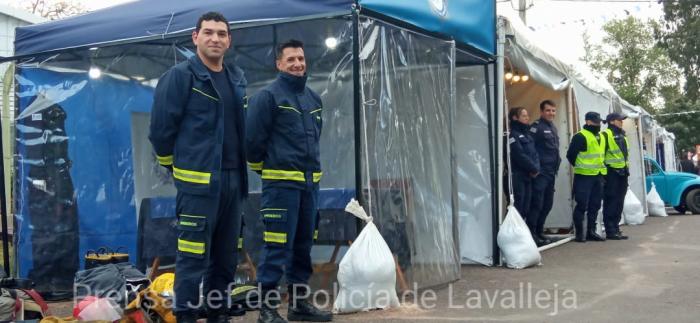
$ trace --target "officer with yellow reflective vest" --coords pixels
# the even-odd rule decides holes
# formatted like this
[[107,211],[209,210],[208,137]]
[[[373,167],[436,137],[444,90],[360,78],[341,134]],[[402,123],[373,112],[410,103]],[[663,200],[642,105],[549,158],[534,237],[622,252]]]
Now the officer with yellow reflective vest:
[[[603,176],[608,172],[604,162],[604,156],[606,144],[604,137],[600,135],[601,118],[597,112],[587,112],[585,116],[585,124],[582,130],[573,136],[566,156],[568,161],[574,168],[574,174],[573,193],[576,204],[573,214],[573,219],[577,242],[584,242],[588,239],[594,241],[604,241],[604,238],[596,233],[596,221],[601,202]],[[584,219],[587,215],[587,229],[584,233]]]
[[175,312],[178,322],[195,322],[202,307],[200,300],[200,284],[203,280],[208,322],[228,322],[228,301],[237,263],[237,244],[241,222],[241,201],[247,194],[247,184],[244,142],[244,112],[246,81],[240,68],[223,64],[224,55],[231,43],[228,20],[219,13],[209,12],[200,17],[192,36],[196,49],[196,55],[170,69],[161,77],[155,90],[149,137],[160,164],[172,171],[177,192],[176,209],[178,220],[178,233],[174,288],[175,294]]
[[629,145],[623,129],[623,121],[627,117],[617,113],[610,113],[606,118],[606,122],[609,126],[603,133],[607,143],[605,151],[605,163],[607,167],[607,174],[605,178],[603,213],[604,224],[606,232],[606,238],[610,240],[625,240],[629,238],[622,234],[619,228],[619,224],[622,215],[625,197],[628,187],[629,166],[628,157]]
[[319,144],[322,126],[322,103],[320,97],[306,86],[307,77],[303,43],[296,40],[290,40],[278,46],[276,53],[276,66],[279,71],[277,79],[251,98],[247,114],[246,146],[249,167],[260,174],[262,179],[261,214],[265,227],[263,238],[265,243],[258,269],[257,278],[263,295],[258,322],[287,322],[278,314],[275,302],[279,297],[277,286],[280,279],[285,274],[289,295],[288,320],[293,321],[329,321],[333,318],[330,312],[320,310],[308,301],[310,295],[308,281],[312,273],[311,253],[316,225],[318,206],[319,182],[321,178],[320,151]]

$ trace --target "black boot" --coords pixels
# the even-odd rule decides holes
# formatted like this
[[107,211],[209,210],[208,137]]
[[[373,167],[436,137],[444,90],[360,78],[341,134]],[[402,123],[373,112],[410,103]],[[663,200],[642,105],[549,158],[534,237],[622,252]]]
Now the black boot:
[[583,228],[583,224],[581,223],[575,223],[575,240],[576,242],[585,243],[586,241],[585,232],[584,234]]
[[268,302],[261,302],[259,313],[258,323],[287,323],[287,321],[280,316],[276,308],[269,305],[271,304],[265,304]]
[[229,316],[228,309],[223,307],[218,309],[213,309],[207,310],[207,323],[224,323],[229,322]]
[[552,243],[552,241],[544,235],[540,233],[536,236],[541,240],[542,240],[545,245]]
[[328,322],[332,321],[332,313],[329,311],[324,311],[319,309],[312,304],[306,299],[296,299],[289,303],[288,313],[287,318],[288,316],[289,321],[298,321],[321,322]]
[[587,240],[594,241],[605,241],[605,238],[597,234],[595,228],[589,228],[587,234]]
[[179,312],[175,312],[176,319],[177,323],[196,323],[198,317],[194,312],[188,311],[183,311]]

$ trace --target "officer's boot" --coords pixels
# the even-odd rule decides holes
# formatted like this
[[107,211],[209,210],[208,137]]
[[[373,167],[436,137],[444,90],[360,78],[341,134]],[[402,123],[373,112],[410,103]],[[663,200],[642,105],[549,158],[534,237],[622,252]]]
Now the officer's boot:
[[229,316],[228,309],[224,307],[225,308],[207,310],[207,323],[224,323],[229,322]]
[[271,305],[266,301],[262,301],[260,307],[259,314],[258,323],[287,323],[287,321],[280,316],[276,308]]
[[596,233],[595,224],[593,226],[589,226],[587,232],[587,240],[594,241],[605,241],[605,238],[604,238]]
[[583,229],[583,223],[579,223],[575,222],[574,224],[575,228],[575,241],[578,242],[585,243],[586,241],[585,233]]
[[308,286],[298,285],[296,286],[290,286],[288,290],[289,292],[289,303],[287,319],[291,321],[327,322],[332,321],[332,316],[331,312],[321,310],[308,301],[309,291]]
[[189,311],[181,311],[179,312],[175,312],[176,320],[177,323],[196,323],[198,318],[198,317],[195,312]]

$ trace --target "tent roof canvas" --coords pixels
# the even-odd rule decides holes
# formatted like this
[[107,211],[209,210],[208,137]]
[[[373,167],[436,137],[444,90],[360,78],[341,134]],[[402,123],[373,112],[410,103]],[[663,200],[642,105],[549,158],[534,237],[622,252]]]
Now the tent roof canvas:
[[493,56],[495,52],[495,1],[471,0],[285,0],[200,0],[196,1],[140,0],[61,20],[17,28],[15,43],[15,56],[27,56],[79,47],[93,47],[151,39],[165,38],[191,31],[197,18],[206,12],[214,10],[223,13],[233,26],[249,23],[266,23],[282,20],[308,19],[316,17],[327,17],[350,13],[354,6],[358,6],[362,12],[390,18],[425,31],[456,40],[458,44],[466,45],[487,56]]

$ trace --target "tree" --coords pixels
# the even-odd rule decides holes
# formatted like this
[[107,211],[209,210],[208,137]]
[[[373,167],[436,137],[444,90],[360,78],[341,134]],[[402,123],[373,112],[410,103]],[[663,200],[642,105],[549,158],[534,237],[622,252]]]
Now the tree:
[[622,98],[632,104],[640,106],[651,113],[663,107],[663,96],[661,92],[662,88],[671,88],[679,86],[678,80],[679,72],[669,58],[664,48],[657,45],[653,32],[659,28],[658,23],[652,20],[645,22],[631,16],[624,19],[611,21],[602,26],[605,34],[601,44],[591,44],[589,37],[584,37],[585,55],[582,59],[595,71],[607,79]]
[[691,102],[696,102],[700,97],[700,36],[700,1],[688,0],[682,0],[680,1],[670,1],[664,2],[664,18],[665,22],[657,33],[660,45],[666,49],[671,59],[679,66],[683,73],[685,80],[685,97]]
[[25,8],[34,14],[53,20],[61,19],[70,16],[86,12],[87,10],[81,3],[71,0],[67,1],[55,0],[25,0]]

